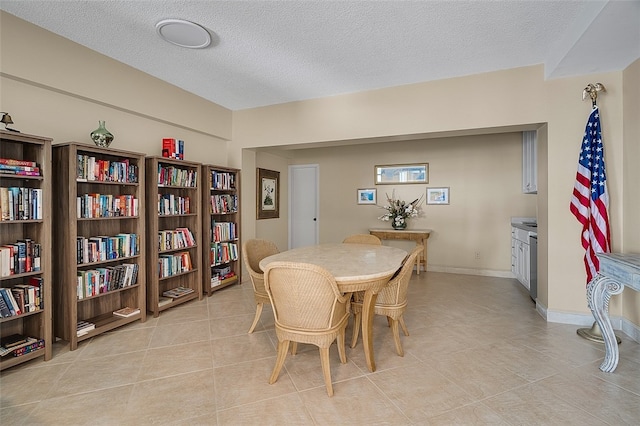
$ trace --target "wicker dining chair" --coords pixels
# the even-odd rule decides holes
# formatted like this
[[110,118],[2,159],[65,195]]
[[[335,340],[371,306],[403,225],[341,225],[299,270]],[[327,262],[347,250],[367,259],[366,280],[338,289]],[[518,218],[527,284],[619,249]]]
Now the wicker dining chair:
[[259,266],[259,262],[266,257],[279,253],[277,246],[271,241],[260,239],[249,239],[242,244],[242,255],[245,266],[249,273],[254,292],[254,297],[256,304],[256,311],[254,320],[248,332],[250,334],[253,332],[259,320],[265,303],[270,304],[270,300],[264,286],[264,276],[262,271]]
[[[416,258],[422,250],[422,246],[416,246],[410,254],[405,258],[401,267],[397,273],[391,279],[388,285],[383,288],[378,295],[374,308],[374,314],[386,316],[392,331],[398,356],[404,356],[404,352],[401,344],[399,333],[399,325],[401,326],[405,336],[409,335],[403,316],[407,306],[407,294],[409,281],[411,277]],[[351,306],[354,316],[354,322],[351,346],[353,349],[356,345],[360,329],[362,314],[362,298],[359,294],[355,294]]]
[[378,245],[382,245],[381,240],[377,237],[373,235],[369,234],[355,234],[347,237],[342,241],[343,243],[364,244]]
[[329,396],[333,396],[330,368],[329,351],[331,344],[336,340],[341,363],[346,363],[345,340],[346,328],[350,314],[349,304],[352,293],[341,294],[334,277],[325,269],[316,265],[292,262],[271,262],[265,270],[265,287],[271,301],[275,318],[275,327],[278,340],[278,349],[276,363],[268,383],[275,384],[285,361],[290,343],[301,343],[312,344],[318,347],[325,384]]

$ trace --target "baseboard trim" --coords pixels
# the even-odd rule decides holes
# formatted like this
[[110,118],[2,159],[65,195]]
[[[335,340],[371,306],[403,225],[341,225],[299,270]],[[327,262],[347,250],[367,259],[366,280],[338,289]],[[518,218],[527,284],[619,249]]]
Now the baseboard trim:
[[513,272],[509,271],[504,271],[481,269],[460,268],[432,265],[428,265],[427,269],[428,271],[450,273],[468,275],[472,275],[487,276],[503,278],[514,278]]
[[[591,327],[595,321],[592,314],[572,313],[553,311],[548,310],[545,306],[536,301],[536,309],[538,312],[547,322],[576,325],[582,327]],[[616,316],[611,316],[610,320],[614,330],[621,332],[636,342],[640,343],[640,326],[636,325],[624,317]]]

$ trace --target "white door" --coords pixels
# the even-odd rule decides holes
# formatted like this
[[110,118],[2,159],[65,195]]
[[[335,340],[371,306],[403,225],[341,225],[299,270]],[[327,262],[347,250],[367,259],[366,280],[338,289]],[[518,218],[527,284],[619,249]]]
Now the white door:
[[293,248],[318,244],[319,238],[318,193],[319,195],[318,183],[319,179],[318,174],[319,169],[318,165],[296,165],[294,166],[289,166],[289,249]]

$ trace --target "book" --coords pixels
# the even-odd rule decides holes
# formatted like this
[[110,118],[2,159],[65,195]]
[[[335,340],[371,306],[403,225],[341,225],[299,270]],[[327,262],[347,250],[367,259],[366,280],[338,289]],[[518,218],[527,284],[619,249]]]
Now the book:
[[122,317],[130,317],[140,313],[140,309],[136,308],[126,307],[120,309],[113,312],[113,316],[114,315]]
[[181,297],[191,293],[195,291],[194,290],[190,288],[182,287],[176,287],[178,288],[171,289],[163,292],[163,296],[168,297],[173,299]]
[[[29,346],[35,343],[38,343],[38,339],[30,337],[26,337],[22,342],[9,347],[0,346],[0,356],[5,356],[11,354],[15,352],[20,352],[22,348]],[[28,352],[24,352],[19,354],[22,355]],[[44,340],[42,340],[43,346],[44,348]],[[18,354],[14,356],[19,356]]]
[[0,345],[4,348],[14,348],[21,344],[28,342],[28,337],[21,334],[13,334],[8,336],[7,336],[0,339]]
[[80,337],[89,333],[89,331],[94,330],[95,328],[95,324],[85,321],[82,320],[77,322],[77,336]]
[[173,299],[169,297],[160,297],[159,300],[158,305],[159,307],[164,306],[168,304],[172,303]]
[[28,342],[18,348],[14,349],[11,353],[12,356],[15,357],[21,356],[45,347],[45,343],[44,339],[35,339],[29,338]]
[[12,316],[11,311],[5,301],[4,297],[0,294],[0,317],[4,318]]

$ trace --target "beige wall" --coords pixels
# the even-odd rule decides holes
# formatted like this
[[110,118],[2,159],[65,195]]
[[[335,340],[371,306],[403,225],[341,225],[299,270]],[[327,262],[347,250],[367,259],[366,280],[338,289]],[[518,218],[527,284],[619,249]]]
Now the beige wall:
[[[640,253],[640,166],[638,168],[640,157],[640,60],[638,60],[623,72],[624,101],[624,128],[623,133],[624,146],[623,150],[624,160],[624,177],[623,202],[624,228],[622,249],[626,252]],[[623,311],[625,317],[629,318],[634,324],[640,324],[640,292],[633,292],[625,289]]]
[[[368,233],[368,229],[377,227],[390,228],[390,224],[376,219],[384,212],[380,207],[356,204],[357,188],[377,188],[378,205],[385,205],[386,193],[390,196],[395,189],[396,198],[410,201],[425,196],[425,187],[450,187],[450,205],[423,205],[423,216],[409,220],[409,228],[429,228],[434,230],[429,240],[429,267],[434,270],[494,271],[508,275],[511,267],[511,236],[510,217],[515,216],[536,216],[536,196],[522,194],[522,141],[520,132],[490,135],[444,138],[301,150],[294,151],[294,164],[318,164],[320,179],[320,242],[340,242],[345,236],[355,233]],[[424,162],[429,164],[429,184],[373,186],[373,165],[388,164],[400,164],[408,162]],[[414,243],[402,242],[389,242],[385,244],[411,248]],[[481,258],[474,258],[477,251]]]
[[0,11],[0,86],[1,90],[0,107],[2,111],[9,111],[15,123],[13,127],[25,133],[53,137],[54,144],[70,141],[92,143],[89,134],[98,127],[98,120],[106,120],[106,126],[115,136],[112,147],[145,153],[151,155],[160,155],[162,137],[173,137],[185,140],[185,159],[227,166],[228,161],[226,140],[231,138],[231,111],[196,96],[19,19]]

